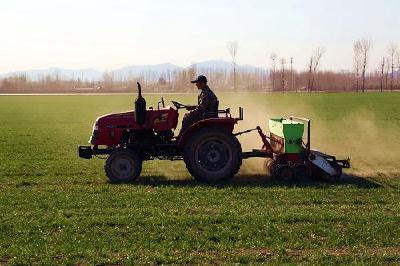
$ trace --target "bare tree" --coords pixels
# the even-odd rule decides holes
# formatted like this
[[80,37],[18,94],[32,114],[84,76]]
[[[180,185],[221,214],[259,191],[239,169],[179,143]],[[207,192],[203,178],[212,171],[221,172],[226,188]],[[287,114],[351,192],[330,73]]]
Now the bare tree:
[[196,63],[192,63],[189,68],[188,70],[189,78],[190,80],[194,80],[197,75],[197,67]]
[[320,61],[322,57],[325,52],[325,49],[322,47],[317,47],[313,54],[310,58],[309,73],[308,87],[309,91],[312,91],[314,86],[315,79],[314,75],[317,71],[320,64]]
[[233,42],[228,42],[228,51],[231,57],[232,62],[233,66],[233,75],[234,91],[238,90],[237,89],[236,84],[237,86],[237,82],[236,77],[237,76],[236,69],[236,60],[238,49],[238,42],[236,41],[231,41]]
[[382,93],[383,89],[384,76],[385,64],[385,57],[382,58],[381,69],[381,77],[380,90]]
[[270,54],[270,58],[272,61],[272,74],[271,72],[272,78],[271,78],[272,80],[272,89],[274,92],[275,88],[275,80],[276,64],[277,55],[276,53],[272,53]]
[[390,67],[390,62],[389,58],[385,58],[386,63],[385,64],[385,87],[387,90],[388,86],[389,75]]
[[311,90],[311,81],[312,77],[313,61],[313,57],[310,57],[309,69],[308,74],[308,86],[307,86],[309,93]]
[[354,44],[354,47],[356,47],[360,50],[360,54],[362,59],[362,67],[361,65],[362,71],[362,92],[366,91],[365,90],[366,72],[368,66],[369,60],[369,55],[372,45],[371,41],[370,40],[366,38],[362,38],[361,40],[357,40]]
[[398,49],[396,56],[397,66],[399,74],[400,74],[400,52]]
[[398,70],[399,73],[400,71],[400,50],[398,50],[396,54],[396,58]]
[[389,60],[390,58],[391,68],[390,84],[390,88],[391,92],[393,90],[394,78],[395,59],[395,57],[398,53],[398,48],[396,44],[392,43],[388,46]]
[[358,93],[359,89],[359,85],[360,71],[362,67],[362,48],[360,40],[353,43],[353,54],[354,52],[353,59],[353,64],[355,72],[356,86],[356,90]]
[[[290,88],[288,89],[293,90],[293,57],[291,57],[290,60]],[[297,88],[296,91],[297,93]]]
[[286,60],[285,58],[281,58],[280,60],[281,66],[281,81],[282,91],[285,91],[285,70]]
[[399,77],[400,73],[400,52],[398,49],[396,55],[397,66],[398,70],[397,71],[397,77]]
[[103,75],[102,79],[104,87],[109,90],[113,88],[114,84],[114,76],[113,72],[104,72]]

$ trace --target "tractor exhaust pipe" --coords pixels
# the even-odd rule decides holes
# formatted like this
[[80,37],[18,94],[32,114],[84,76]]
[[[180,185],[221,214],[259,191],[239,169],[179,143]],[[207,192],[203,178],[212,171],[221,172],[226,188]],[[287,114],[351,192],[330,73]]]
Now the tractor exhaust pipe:
[[142,96],[141,89],[141,85],[138,81],[137,83],[138,89],[138,96],[136,100],[135,101],[135,110],[134,114],[135,116],[135,120],[137,124],[141,125],[145,124],[146,120],[146,102],[144,98]]
[[238,120],[243,120],[244,116],[243,115],[243,108],[241,107],[239,107],[239,116]]
[[141,85],[138,81],[137,83],[138,89],[138,97],[142,97],[141,90]]

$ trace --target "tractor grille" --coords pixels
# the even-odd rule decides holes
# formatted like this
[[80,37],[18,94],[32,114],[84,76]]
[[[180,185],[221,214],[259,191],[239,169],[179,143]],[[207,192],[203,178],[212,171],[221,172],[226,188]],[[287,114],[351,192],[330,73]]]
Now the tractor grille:
[[89,143],[94,144],[95,144],[95,143],[99,136],[99,134],[98,130],[94,130],[91,137],[90,138]]

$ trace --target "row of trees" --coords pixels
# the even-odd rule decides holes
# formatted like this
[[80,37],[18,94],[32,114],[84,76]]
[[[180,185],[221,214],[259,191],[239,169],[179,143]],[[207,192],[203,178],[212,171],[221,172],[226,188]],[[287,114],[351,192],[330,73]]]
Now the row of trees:
[[210,82],[210,86],[219,91],[234,91],[235,86],[242,91],[253,91],[270,90],[269,85],[268,74],[266,71],[244,72],[236,71],[236,82],[233,78],[233,74],[229,70],[217,71],[214,69],[196,69],[194,66],[186,69],[162,73],[156,80],[151,73],[151,75],[146,74],[124,78],[115,77],[112,73],[104,73],[102,79],[98,81],[94,81],[75,79],[63,80],[50,75],[34,80],[29,79],[25,74],[17,75],[0,80],[0,93],[71,93],[132,92],[136,91],[136,82],[139,81],[143,86],[144,91],[157,93],[160,92],[193,92],[196,88],[189,82],[196,78],[199,73],[206,75]]
[[388,54],[382,57],[382,64],[373,71],[368,71],[372,44],[370,40],[365,38],[353,42],[353,70],[336,72],[319,70],[324,55],[327,51],[322,47],[318,47],[311,55],[304,71],[298,71],[293,68],[294,58],[278,57],[277,53],[271,53],[269,57],[271,61],[270,70],[259,70],[251,72],[237,68],[237,61],[239,46],[237,41],[229,42],[227,46],[232,64],[232,70],[198,69],[195,64],[186,69],[171,71],[159,74],[149,72],[127,78],[115,77],[113,73],[104,73],[103,78],[98,81],[75,79],[68,80],[62,79],[59,75],[42,77],[37,80],[31,80],[24,74],[17,75],[0,80],[0,93],[54,92],[59,93],[78,92],[132,92],[137,80],[143,83],[145,92],[193,92],[193,87],[188,83],[201,73],[207,76],[211,82],[211,86],[218,91],[337,91],[359,91],[374,90],[379,91],[390,90],[400,90],[400,53],[397,45],[391,43],[388,47]]
[[[291,90],[300,88],[304,90],[311,91],[318,90],[323,91],[332,90],[351,91],[380,90],[378,91],[389,90],[391,91],[400,89],[400,82],[398,81],[400,74],[400,52],[398,46],[393,43],[387,46],[388,55],[382,57],[382,64],[373,71],[368,72],[369,62],[372,43],[369,39],[365,38],[357,40],[353,43],[353,71],[327,72],[322,72],[318,70],[322,58],[326,51],[323,47],[318,47],[310,57],[307,67],[308,71],[297,73],[293,71],[293,57],[290,58],[290,71],[288,76],[286,66],[287,60],[282,58],[277,62],[278,58],[277,54],[271,53],[270,58],[272,62],[271,73],[271,80],[272,90]],[[277,64],[281,67],[277,71]],[[300,84],[297,82],[301,80]]]
[[[382,57],[382,62],[380,68],[380,91],[383,91],[384,88],[388,88],[388,78],[390,81],[389,86],[391,92],[395,87],[397,88],[399,84],[395,84],[395,74],[398,76],[400,73],[400,53],[397,45],[393,43],[387,46],[388,55]],[[354,68],[356,76],[356,89],[358,92],[359,88],[360,70],[361,72],[361,78],[362,82],[361,89],[363,93],[365,91],[366,75],[366,70],[368,66],[369,62],[369,56],[372,45],[371,41],[365,38],[354,42],[353,46],[354,54]],[[390,73],[390,80],[389,78],[389,71]],[[397,67],[397,73],[395,72]]]

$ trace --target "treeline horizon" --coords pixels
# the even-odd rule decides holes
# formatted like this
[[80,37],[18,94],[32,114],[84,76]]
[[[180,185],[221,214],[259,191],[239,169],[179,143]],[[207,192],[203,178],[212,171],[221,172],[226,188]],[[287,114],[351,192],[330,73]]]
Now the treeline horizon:
[[[234,74],[227,71],[206,71],[198,72],[191,70],[182,70],[171,73],[170,79],[162,76],[157,80],[148,79],[144,76],[132,77],[125,79],[118,80],[113,78],[111,74],[105,74],[102,80],[98,81],[94,81],[75,79],[62,79],[55,76],[48,76],[34,80],[30,79],[23,75],[14,76],[0,80],[0,93],[16,94],[21,93],[131,93],[136,92],[136,82],[141,82],[144,93],[166,93],[193,92],[193,86],[190,82],[199,74],[203,74],[207,76],[211,88],[216,91],[225,92],[342,92],[362,92],[361,79],[352,72],[319,71],[311,75],[308,71],[297,72],[296,70],[284,72],[280,70],[272,71],[268,74],[262,73],[241,73],[239,70],[236,74],[236,84],[234,84]],[[384,73],[383,78],[380,73],[375,72],[371,73],[366,73],[364,91],[396,91],[400,90],[400,77],[399,72],[395,72],[393,79],[390,73]]]
[[353,67],[351,71],[319,71],[326,50],[322,47],[318,47],[312,54],[307,65],[307,70],[299,71],[293,69],[293,56],[288,59],[284,57],[278,58],[277,54],[271,52],[270,59],[271,66],[270,70],[259,70],[252,72],[237,69],[238,42],[228,42],[228,51],[231,57],[233,70],[198,69],[193,65],[186,69],[167,71],[160,74],[149,72],[126,78],[118,78],[111,72],[105,72],[101,80],[95,81],[78,79],[64,79],[57,74],[44,76],[34,80],[29,78],[24,73],[0,79],[0,93],[125,93],[136,92],[136,82],[141,82],[144,93],[165,93],[194,92],[193,87],[189,82],[200,74],[207,76],[210,87],[216,91],[229,92],[319,92],[400,91],[400,52],[397,45],[392,43],[388,47],[388,54],[382,57],[382,63],[372,71],[368,71],[372,42],[368,39],[364,38],[353,42]]

